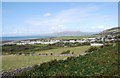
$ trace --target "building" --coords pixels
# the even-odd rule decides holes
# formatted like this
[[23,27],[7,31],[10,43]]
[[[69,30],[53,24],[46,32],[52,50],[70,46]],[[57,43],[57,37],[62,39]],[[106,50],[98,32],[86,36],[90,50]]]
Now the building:
[[103,46],[105,44],[99,43],[92,43],[89,45],[94,46]]

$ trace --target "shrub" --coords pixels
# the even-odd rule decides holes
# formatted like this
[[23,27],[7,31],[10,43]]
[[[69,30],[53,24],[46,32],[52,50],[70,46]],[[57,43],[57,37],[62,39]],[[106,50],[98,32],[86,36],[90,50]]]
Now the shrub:
[[53,53],[50,53],[50,55],[53,55]]
[[100,46],[100,48],[103,48],[103,46]]
[[21,51],[20,53],[17,54],[22,55]]
[[85,52],[92,52],[98,49],[97,47],[92,47]]
[[68,50],[61,53],[62,54],[70,54],[70,50]]
[[74,54],[74,52],[71,53]]

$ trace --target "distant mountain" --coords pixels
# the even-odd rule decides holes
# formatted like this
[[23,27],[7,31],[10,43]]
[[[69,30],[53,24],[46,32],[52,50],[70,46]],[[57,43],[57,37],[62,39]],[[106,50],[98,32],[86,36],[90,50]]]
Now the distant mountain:
[[57,32],[48,34],[45,35],[54,36],[82,36],[95,34],[95,32],[86,32],[74,31],[65,31],[61,32]]
[[116,34],[120,34],[120,27],[116,27],[112,28],[105,30],[98,34],[103,35],[107,35],[111,34],[112,35]]

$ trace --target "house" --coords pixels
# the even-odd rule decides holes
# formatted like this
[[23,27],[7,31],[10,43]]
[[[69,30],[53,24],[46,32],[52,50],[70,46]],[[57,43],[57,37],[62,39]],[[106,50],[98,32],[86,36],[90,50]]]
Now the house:
[[73,40],[68,41],[74,43],[77,41]]
[[105,44],[99,43],[92,43],[89,45],[94,46],[103,46]]
[[83,43],[88,41],[85,40],[76,40],[76,42],[78,42]]

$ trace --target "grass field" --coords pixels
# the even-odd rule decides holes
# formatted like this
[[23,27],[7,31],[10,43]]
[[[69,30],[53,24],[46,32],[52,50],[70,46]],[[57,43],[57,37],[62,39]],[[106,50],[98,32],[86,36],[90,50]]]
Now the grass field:
[[[3,62],[2,67],[3,71],[7,71],[12,70],[17,68],[26,67],[24,66],[29,66],[42,63],[45,62],[50,61],[54,59],[58,59],[58,60],[67,58],[69,56],[37,56],[39,55],[34,56],[30,56],[16,55],[17,56],[9,55],[3,55],[2,58],[2,64]],[[77,55],[81,54],[85,52],[85,50],[86,50],[91,46],[80,46],[78,47],[65,47],[57,49],[54,49],[42,51],[36,52],[35,54],[43,53],[47,53],[47,54],[51,53],[56,54],[62,53],[62,52],[67,50],[71,50],[72,53],[73,51],[75,55]]]
[[75,56],[79,56],[78,55],[83,53],[89,48],[91,47],[89,46],[79,46],[77,47],[64,47],[56,49],[46,50],[37,52],[34,54],[44,53],[48,54],[52,53],[55,54],[59,54],[63,52],[64,51],[71,50],[69,51],[74,52]]
[[62,59],[66,58],[66,56],[19,56],[5,55],[6,56],[2,56],[2,61],[3,65],[2,63],[2,69],[3,71],[7,71],[19,68],[23,67],[30,66],[38,64],[52,60],[57,59],[59,60]]

